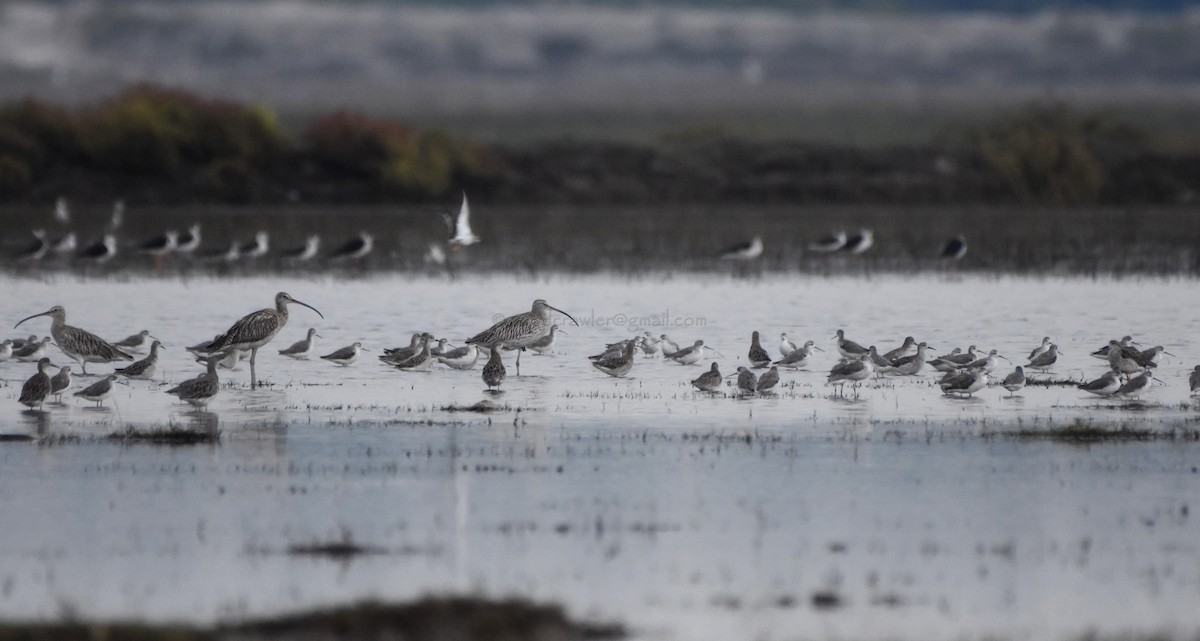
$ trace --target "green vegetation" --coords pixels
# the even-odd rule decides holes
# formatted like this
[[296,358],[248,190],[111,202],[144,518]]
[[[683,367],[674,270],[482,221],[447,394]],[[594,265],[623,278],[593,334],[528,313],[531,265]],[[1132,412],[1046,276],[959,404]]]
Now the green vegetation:
[[122,200],[145,203],[426,203],[469,191],[495,203],[558,203],[785,202],[791,204],[1039,204],[1072,206],[1098,204],[1179,204],[1200,194],[1200,148],[1154,148],[1147,135],[1115,116],[1074,110],[1064,105],[1038,105],[976,125],[960,124],[951,135],[932,136],[927,144],[878,146],[737,137],[720,128],[678,128],[662,132],[656,143],[564,138],[512,147],[465,142],[439,129],[420,130],[394,120],[340,110],[298,125],[299,137],[288,134],[269,110],[259,106],[205,99],[180,91],[141,85],[101,103],[72,110],[28,99],[0,108],[0,202],[43,201],[62,195],[85,201]]
[[1030,107],[1012,117],[995,122],[974,133],[972,138],[978,152],[1021,201],[1051,204],[1089,204],[1098,200],[1106,178],[1106,170],[1145,149],[1145,136],[1130,126],[1095,113],[1081,114],[1060,105]]
[[461,143],[438,131],[416,131],[395,122],[341,112],[314,120],[301,145],[284,134],[273,113],[263,107],[201,98],[186,92],[142,85],[126,91],[111,100],[73,111],[29,99],[0,108],[0,202],[24,199],[41,184],[85,177],[151,191],[175,190],[190,200],[229,202],[265,201],[282,192],[281,177],[294,175],[296,168],[311,164],[321,172],[311,178],[336,181],[349,178],[363,183],[368,190],[402,198],[419,199],[446,194],[457,184],[498,170],[494,158],[478,147]]

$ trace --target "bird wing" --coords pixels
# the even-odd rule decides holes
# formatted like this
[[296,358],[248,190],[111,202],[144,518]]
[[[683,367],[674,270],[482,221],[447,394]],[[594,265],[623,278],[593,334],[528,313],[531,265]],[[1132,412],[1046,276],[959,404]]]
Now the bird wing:
[[223,334],[215,339],[210,346],[210,350],[215,351],[226,347],[256,342],[269,335],[277,329],[279,320],[272,309],[264,309],[249,314],[238,320]]
[[461,207],[455,222],[455,237],[461,239],[473,236],[470,226],[470,211],[468,201],[466,195],[464,194]]
[[343,347],[330,354],[321,357],[322,359],[339,360],[351,358],[354,354],[354,347]]
[[123,351],[99,337],[85,330],[71,326],[64,326],[55,338],[61,349],[64,345],[70,350],[85,355],[111,360],[126,360],[131,361],[135,360],[133,356]]

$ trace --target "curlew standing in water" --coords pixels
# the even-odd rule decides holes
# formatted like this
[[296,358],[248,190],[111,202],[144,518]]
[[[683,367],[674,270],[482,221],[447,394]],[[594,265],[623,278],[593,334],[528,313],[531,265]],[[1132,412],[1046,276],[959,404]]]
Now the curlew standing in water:
[[296,342],[284,349],[279,351],[280,354],[294,359],[301,360],[307,359],[312,352],[314,337],[320,337],[315,328],[309,328],[305,339]]
[[63,366],[56,375],[51,378],[51,387],[50,394],[56,396],[56,402],[61,403],[61,398],[63,394],[67,392],[71,385],[72,381],[70,366]]
[[495,346],[518,350],[516,362],[516,373],[520,375],[519,367],[521,351],[547,334],[551,328],[550,311],[556,311],[567,317],[578,327],[579,323],[570,315],[550,305],[543,299],[537,299],[533,303],[530,311],[505,318],[466,341],[467,344],[474,344],[488,348]]
[[170,394],[198,408],[203,408],[216,396],[220,388],[217,366],[228,355],[225,353],[214,353],[199,359],[206,364],[206,373],[183,382],[169,389],[165,393]]
[[124,368],[117,368],[115,372],[130,379],[145,380],[151,379],[155,374],[159,357],[159,351],[161,347],[161,342],[156,339],[151,343],[149,355],[145,358],[134,363]]
[[723,380],[719,370],[717,362],[713,362],[709,371],[705,372],[695,379],[690,383],[701,391],[710,392],[714,392],[718,390]]
[[27,317],[18,322],[17,326],[33,318],[48,316],[52,318],[50,333],[59,349],[69,357],[81,364],[83,375],[87,375],[86,363],[108,363],[119,360],[134,361],[133,356],[121,350],[91,332],[65,324],[66,313],[64,307],[56,305],[47,311]]
[[360,353],[364,349],[361,342],[356,342],[349,346],[341,348],[327,355],[321,356],[322,360],[327,360],[342,366],[348,366],[354,363]]
[[251,313],[238,320],[223,334],[219,336],[210,343],[208,351],[220,351],[227,352],[231,349],[250,350],[251,389],[255,389],[257,384],[255,368],[257,350],[275,337],[288,321],[288,304],[294,303],[310,309],[323,319],[323,314],[310,305],[295,299],[285,292],[278,292],[275,297],[275,309],[267,308]]
[[748,357],[752,368],[765,368],[770,364],[771,360],[770,356],[760,343],[759,331],[752,331],[752,343],[748,353]]
[[492,345],[490,348],[490,356],[482,371],[482,378],[487,386],[488,390],[499,387],[506,378],[506,370],[502,362],[499,345]]
[[32,409],[35,405],[40,409],[51,392],[52,386],[51,376],[46,372],[51,365],[49,358],[41,358],[38,362],[38,371],[24,383],[18,401]]

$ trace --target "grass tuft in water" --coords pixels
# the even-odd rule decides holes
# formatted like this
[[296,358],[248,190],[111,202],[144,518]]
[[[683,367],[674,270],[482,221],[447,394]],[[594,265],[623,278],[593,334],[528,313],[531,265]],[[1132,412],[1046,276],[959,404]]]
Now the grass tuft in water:
[[216,430],[165,426],[154,426],[146,428],[139,428],[129,425],[125,430],[112,433],[104,437],[107,441],[125,444],[180,445],[215,444],[220,442],[220,432]]

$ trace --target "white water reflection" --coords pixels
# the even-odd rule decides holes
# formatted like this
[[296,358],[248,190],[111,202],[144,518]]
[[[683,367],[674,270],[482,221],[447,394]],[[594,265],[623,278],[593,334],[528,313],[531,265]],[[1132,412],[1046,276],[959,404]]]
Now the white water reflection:
[[[1092,630],[1194,632],[1199,628],[1200,552],[1192,502],[1200,493],[1200,443],[1164,441],[1077,446],[986,437],[989,431],[1086,421],[1164,428],[1195,423],[1184,380],[1197,358],[1196,282],[903,278],[733,281],[486,278],[468,282],[387,277],[360,281],[9,281],[1,291],[15,320],[58,303],[67,306],[69,322],[117,338],[147,327],[169,346],[162,368],[171,383],[201,371],[178,348],[208,338],[283,289],[323,310],[328,322],[297,308],[285,333],[259,355],[258,372],[272,384],[250,392],[245,364],[205,414],[173,402],[162,382],[121,385],[102,412],[71,401],[41,414],[21,413],[15,397],[29,365],[0,364],[4,433],[105,435],[129,425],[220,425],[221,443],[188,447],[124,446],[102,441],[0,443],[0,500],[10,526],[0,533],[0,615],[53,617],[66,606],[83,615],[198,620],[267,613],[369,597],[400,599],[449,590],[563,601],[574,614],[625,620],[644,637],[681,639],[1058,637]],[[1125,332],[1178,354],[1157,373],[1165,382],[1136,405],[1089,398],[1072,388],[1029,388],[1012,400],[993,387],[968,400],[947,399],[925,378],[869,381],[856,399],[833,398],[822,382],[832,357],[820,354],[812,371],[784,375],[781,395],[751,400],[697,397],[686,383],[705,368],[639,360],[629,379],[613,380],[589,367],[584,356],[630,333],[628,318],[666,314],[704,326],[667,331],[681,343],[701,338],[725,353],[721,370],[732,373],[756,328],[772,351],[779,331],[823,345],[839,326],[856,340],[894,346],[910,333],[941,348],[974,343],[1017,359],[1049,334],[1066,353],[1056,374],[1079,377],[1104,370],[1087,352]],[[588,322],[560,339],[560,355],[522,358],[522,377],[511,376],[496,401],[522,410],[482,415],[441,410],[483,399],[479,370],[403,373],[383,367],[369,354],[352,367],[285,359],[274,353],[314,326],[325,336],[318,354],[361,339],[371,349],[400,345],[418,329],[459,340],[489,325],[494,314],[522,312],[538,296]],[[346,536],[389,552],[342,562],[284,554],[291,544],[338,540]],[[813,595],[836,596],[840,607],[818,608]],[[625,325],[599,322],[625,313]]]

